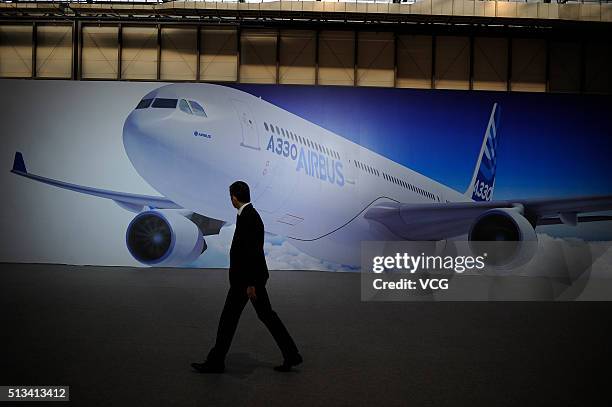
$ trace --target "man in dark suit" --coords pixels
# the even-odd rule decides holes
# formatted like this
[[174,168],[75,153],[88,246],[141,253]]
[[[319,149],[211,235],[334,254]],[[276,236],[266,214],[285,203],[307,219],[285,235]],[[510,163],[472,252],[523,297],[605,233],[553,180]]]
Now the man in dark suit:
[[196,370],[203,373],[222,373],[224,369],[224,361],[236,329],[241,314],[248,300],[252,303],[259,318],[269,330],[280,349],[284,359],[282,365],[275,367],[275,370],[285,372],[291,370],[292,366],[302,363],[302,358],[293,340],[279,317],[272,309],[265,285],[269,276],[263,249],[264,241],[264,225],[258,213],[250,202],[250,193],[248,185],[242,181],[236,181],[229,187],[232,204],[238,211],[236,226],[230,250],[230,259],[229,276],[230,286],[219,322],[215,345],[210,351],[204,363],[192,363],[192,367]]

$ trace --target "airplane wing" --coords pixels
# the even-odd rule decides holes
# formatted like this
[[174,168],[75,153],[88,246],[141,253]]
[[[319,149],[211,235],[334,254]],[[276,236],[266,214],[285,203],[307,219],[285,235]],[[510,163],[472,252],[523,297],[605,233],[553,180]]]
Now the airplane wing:
[[[113,200],[121,207],[132,212],[138,213],[146,207],[153,209],[184,209],[182,206],[164,197],[134,194],[101,189],[69,183],[29,173],[27,171],[23,157],[20,152],[16,152],[13,165],[11,172],[17,175],[50,185],[69,190],[94,196]],[[208,235],[219,234],[220,230],[227,222],[212,218],[190,211],[184,215],[197,225],[204,235]]]
[[22,154],[16,151],[13,166],[11,172],[18,175],[40,182],[81,193],[113,200],[123,208],[137,213],[145,207],[164,209],[183,209],[183,207],[164,197],[141,195],[113,191],[73,184],[48,178],[34,174],[28,173],[24,161]]
[[603,215],[597,216],[577,216],[581,213],[595,212],[612,210],[612,195],[604,196],[587,196],[567,198],[547,199],[529,199],[446,203],[406,204],[395,202],[390,202],[373,205],[365,211],[364,217],[373,222],[381,223],[400,238],[408,240],[441,240],[466,234],[476,218],[486,211],[497,208],[518,208],[534,227],[538,225],[566,224],[573,225],[583,222],[603,221],[612,220],[612,216]]

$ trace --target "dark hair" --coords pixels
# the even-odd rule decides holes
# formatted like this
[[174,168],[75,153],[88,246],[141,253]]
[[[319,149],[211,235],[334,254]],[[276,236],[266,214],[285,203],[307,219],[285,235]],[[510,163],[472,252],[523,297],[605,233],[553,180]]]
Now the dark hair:
[[248,184],[243,181],[237,181],[230,185],[229,190],[231,196],[235,196],[237,200],[243,203],[250,202],[250,192]]

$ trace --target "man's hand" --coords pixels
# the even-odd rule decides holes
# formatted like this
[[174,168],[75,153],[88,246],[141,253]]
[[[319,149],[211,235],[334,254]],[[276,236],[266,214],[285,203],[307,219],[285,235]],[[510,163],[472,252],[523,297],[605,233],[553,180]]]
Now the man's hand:
[[254,300],[256,299],[256,290],[254,286],[251,286],[247,287],[247,295],[249,299]]

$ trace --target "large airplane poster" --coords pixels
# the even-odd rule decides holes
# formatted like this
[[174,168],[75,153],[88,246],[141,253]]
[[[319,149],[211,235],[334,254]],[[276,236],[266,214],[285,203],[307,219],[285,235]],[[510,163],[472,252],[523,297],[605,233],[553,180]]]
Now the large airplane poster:
[[269,269],[359,271],[361,241],[442,241],[455,239],[494,240],[576,239],[606,241],[612,238],[612,151],[609,96],[584,95],[262,85],[243,85],[1,80],[0,129],[3,139],[1,183],[4,193],[1,223],[3,232],[0,261],[160,267],[226,267],[236,214],[229,200],[228,186],[239,178],[251,186],[251,200],[267,227],[265,249]]

